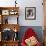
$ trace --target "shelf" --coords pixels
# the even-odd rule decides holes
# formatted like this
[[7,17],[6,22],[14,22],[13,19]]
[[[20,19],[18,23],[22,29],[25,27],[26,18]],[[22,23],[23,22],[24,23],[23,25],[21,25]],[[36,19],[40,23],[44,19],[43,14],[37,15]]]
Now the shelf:
[[2,42],[2,45],[5,46],[18,46],[18,43],[20,42],[16,41],[15,42],[13,41],[9,42]]
[[2,16],[2,24],[7,24],[5,23],[10,24],[18,24],[18,16]]
[[19,24],[14,25],[16,24],[0,24],[1,30],[1,31],[6,28],[12,29],[14,31],[16,28],[17,32],[18,32],[20,28]]
[[14,42],[15,44],[15,42],[19,42],[19,40],[14,40],[16,41],[9,40],[11,41],[2,41],[5,43],[10,43]]
[[0,42],[0,46],[18,46],[19,41],[4,41],[6,42],[2,41]]
[[18,15],[19,9],[19,7],[0,7],[0,14],[3,15]]
[[[14,19],[15,21],[14,21],[15,23],[13,23],[13,24],[18,24],[18,16],[19,16],[19,7],[0,7],[0,15],[1,17],[0,18],[1,23],[0,24],[6,24],[7,23],[7,24],[12,24],[12,22],[13,20],[11,18],[9,22],[9,15],[10,17],[14,16],[14,17],[16,17],[16,19]],[[9,23],[11,21],[11,23]],[[17,17],[16,16],[17,16]],[[12,20],[12,21],[11,20]]]
[[4,10],[9,9],[7,10],[11,9],[9,10],[13,9],[17,9],[16,10],[20,8],[18,7],[0,7],[1,10]]

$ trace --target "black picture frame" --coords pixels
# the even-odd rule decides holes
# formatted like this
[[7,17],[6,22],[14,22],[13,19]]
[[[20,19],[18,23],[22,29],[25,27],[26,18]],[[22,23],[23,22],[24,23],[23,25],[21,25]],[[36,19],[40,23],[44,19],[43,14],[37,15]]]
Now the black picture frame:
[[25,7],[25,20],[35,20],[36,18],[36,7]]

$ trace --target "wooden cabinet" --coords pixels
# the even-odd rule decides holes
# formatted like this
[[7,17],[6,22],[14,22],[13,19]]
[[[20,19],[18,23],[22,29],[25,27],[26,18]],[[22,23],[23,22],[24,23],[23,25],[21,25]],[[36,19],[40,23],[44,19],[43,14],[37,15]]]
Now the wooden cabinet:
[[[0,41],[0,46],[18,46],[18,41],[19,39],[16,40],[16,36],[18,38],[17,34],[18,35],[18,32],[20,28],[19,23],[18,23],[18,17],[19,17],[19,7],[0,7],[0,32],[2,33],[0,35],[1,35],[1,38],[0,39],[2,40]],[[9,18],[9,17],[12,17],[12,18]],[[12,34],[10,34],[12,32]],[[7,35],[6,37],[5,35]],[[11,39],[9,39],[11,37]],[[5,38],[4,37],[5,36]],[[11,36],[9,37],[9,36]],[[7,40],[8,39],[8,41]],[[13,23],[14,22],[14,23]],[[6,33],[6,34],[5,33]],[[5,35],[4,35],[5,34]],[[3,35],[4,35],[4,36]],[[3,37],[2,36],[3,36]],[[8,38],[7,37],[8,37]],[[6,40],[5,39],[6,39]]]
[[2,42],[3,46],[18,46],[18,41],[4,41],[6,42]]

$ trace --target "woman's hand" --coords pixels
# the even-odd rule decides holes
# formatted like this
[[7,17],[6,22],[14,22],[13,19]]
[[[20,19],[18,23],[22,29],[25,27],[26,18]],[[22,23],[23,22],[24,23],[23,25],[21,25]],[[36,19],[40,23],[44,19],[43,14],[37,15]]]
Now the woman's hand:
[[37,39],[33,36],[25,40],[25,42],[27,45],[28,46],[34,46],[38,43]]

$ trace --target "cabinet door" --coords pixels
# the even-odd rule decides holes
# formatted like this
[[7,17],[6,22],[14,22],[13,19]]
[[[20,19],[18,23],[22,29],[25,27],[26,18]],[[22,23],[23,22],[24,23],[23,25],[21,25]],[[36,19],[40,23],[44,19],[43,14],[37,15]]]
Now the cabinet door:
[[0,42],[1,40],[1,31],[0,33]]
[[0,25],[1,23],[1,14],[0,16]]
[[2,46],[2,42],[0,40],[0,46]]

